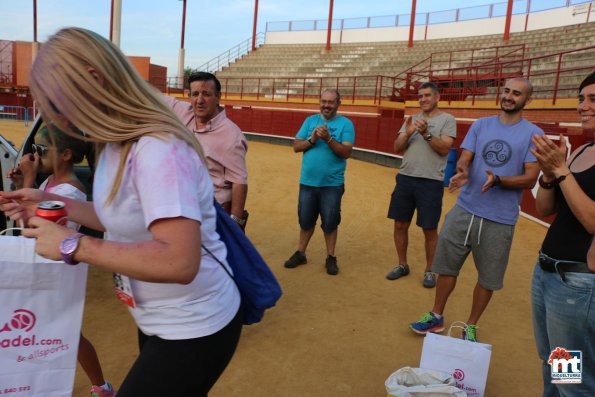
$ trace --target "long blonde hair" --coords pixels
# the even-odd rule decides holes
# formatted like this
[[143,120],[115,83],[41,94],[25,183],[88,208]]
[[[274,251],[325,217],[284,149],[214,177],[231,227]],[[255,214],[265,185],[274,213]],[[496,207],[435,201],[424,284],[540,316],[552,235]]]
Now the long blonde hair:
[[200,143],[163,101],[159,92],[142,79],[123,53],[109,41],[96,33],[82,28],[72,27],[62,29],[48,39],[42,46],[37,55],[30,74],[30,88],[45,120],[53,122],[66,133],[80,139],[80,135],[74,135],[73,126],[82,130],[89,136],[88,140],[98,143],[98,154],[106,143],[120,143],[122,147],[117,175],[105,205],[109,205],[116,195],[121,184],[127,157],[134,143],[147,134],[164,139],[172,134],[194,148],[205,165],[206,163]]

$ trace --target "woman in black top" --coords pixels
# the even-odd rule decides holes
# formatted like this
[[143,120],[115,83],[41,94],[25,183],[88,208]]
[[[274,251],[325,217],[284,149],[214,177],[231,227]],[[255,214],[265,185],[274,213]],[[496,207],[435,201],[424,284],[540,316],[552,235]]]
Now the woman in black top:
[[[592,396],[595,390],[595,299],[595,274],[587,266],[587,254],[591,246],[595,229],[595,147],[592,143],[580,146],[566,162],[566,139],[561,136],[558,145],[545,136],[534,138],[535,148],[534,153],[540,163],[543,173],[539,180],[540,186],[536,200],[537,211],[544,216],[556,214],[543,242],[537,264],[534,271],[532,285],[533,324],[538,353],[543,363],[544,396]],[[592,138],[595,128],[595,72],[584,80],[579,89],[579,104],[578,109],[584,132]]]

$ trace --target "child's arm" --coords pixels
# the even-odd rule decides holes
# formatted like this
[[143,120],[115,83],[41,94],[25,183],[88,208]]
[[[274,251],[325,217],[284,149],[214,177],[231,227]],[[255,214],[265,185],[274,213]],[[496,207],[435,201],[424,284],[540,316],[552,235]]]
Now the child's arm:
[[12,181],[17,189],[26,188],[34,188],[36,179],[40,164],[40,158],[32,154],[25,154],[21,159],[17,168],[10,170],[8,176]]

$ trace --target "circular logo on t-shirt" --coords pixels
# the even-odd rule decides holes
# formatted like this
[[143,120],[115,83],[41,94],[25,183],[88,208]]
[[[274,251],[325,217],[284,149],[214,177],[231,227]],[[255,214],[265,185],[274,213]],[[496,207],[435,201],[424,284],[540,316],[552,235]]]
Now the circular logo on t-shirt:
[[494,167],[500,167],[504,165],[509,161],[512,154],[512,149],[510,145],[506,142],[502,140],[494,140],[487,143],[484,147],[482,152],[482,156],[484,160],[489,166]]

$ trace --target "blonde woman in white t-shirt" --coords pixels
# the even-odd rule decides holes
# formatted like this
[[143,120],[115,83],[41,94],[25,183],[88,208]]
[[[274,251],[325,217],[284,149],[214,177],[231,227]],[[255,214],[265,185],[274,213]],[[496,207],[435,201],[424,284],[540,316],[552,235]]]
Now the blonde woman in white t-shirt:
[[[82,162],[88,154],[91,147],[89,143],[70,136],[55,128],[49,129],[46,125],[37,132],[31,153],[22,157],[19,167],[9,171],[9,176],[17,188],[34,188],[38,173],[51,174],[39,187],[40,190],[66,197],[74,200],[87,201],[87,195],[83,184],[74,172],[74,165]],[[91,382],[91,397],[115,397],[116,393],[111,384],[105,380],[96,350],[90,341],[81,332],[78,350],[78,360]],[[78,230],[79,224],[69,221],[67,226],[71,229]]]
[[233,280],[213,258],[201,249],[202,244],[224,263],[227,251],[215,230],[216,215],[213,203],[213,188],[199,142],[164,103],[158,93],[144,81],[117,47],[96,33],[80,28],[66,28],[51,36],[39,51],[31,70],[30,89],[44,118],[71,135],[73,125],[86,132],[89,140],[97,143],[98,160],[94,176],[92,204],[64,198],[70,219],[87,227],[108,232],[105,240],[75,234],[70,230],[33,216],[35,204],[44,199],[53,199],[59,196],[30,189],[0,194],[0,209],[13,218],[26,220],[29,226],[22,234],[37,239],[36,250],[40,255],[74,264],[79,260],[115,274],[118,297],[126,304],[138,327],[140,354],[119,389],[118,397],[149,396],[206,396],[233,356],[241,331],[240,295]]

